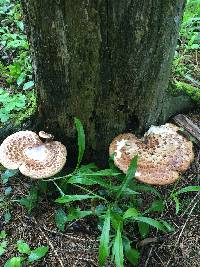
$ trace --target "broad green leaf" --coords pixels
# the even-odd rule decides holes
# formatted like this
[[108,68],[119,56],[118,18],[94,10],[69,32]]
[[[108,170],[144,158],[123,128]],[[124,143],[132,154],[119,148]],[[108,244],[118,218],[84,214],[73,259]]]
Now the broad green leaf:
[[121,234],[120,226],[119,225],[117,232],[114,242],[113,247],[113,253],[116,267],[122,267],[124,266],[123,261],[124,263],[123,247],[122,239]]
[[180,209],[180,202],[177,196],[173,195],[172,194],[172,199],[173,199],[175,203],[176,215],[179,213]]
[[144,214],[152,212],[162,212],[164,209],[164,205],[163,201],[159,199],[160,200],[156,200],[152,202],[150,207],[146,210],[145,210]]
[[112,211],[111,214],[111,221],[112,225],[116,232],[119,226],[120,225],[122,229],[122,225],[123,219],[121,215],[119,213],[115,212]]
[[12,187],[10,186],[4,189],[6,190],[4,192],[6,196],[10,194],[12,191]]
[[23,86],[23,90],[25,90],[29,89],[34,86],[34,82],[32,81],[28,81],[30,82],[26,82]]
[[15,23],[17,23],[17,25],[21,31],[24,31],[24,25],[23,21],[19,20]]
[[57,211],[56,209],[55,218],[56,225],[60,231],[64,231],[65,225],[67,221],[67,217],[65,212],[61,209],[58,209]]
[[125,244],[124,248],[125,254],[125,255],[128,260],[133,266],[137,266],[139,262],[140,256],[140,252],[138,250],[131,248],[130,241],[126,241]]
[[71,209],[68,215],[67,216],[67,221],[71,221],[81,219],[85,217],[93,214],[94,213],[90,210],[84,210],[82,211],[78,208],[74,208],[76,209]]
[[25,73],[21,73],[17,80],[17,85],[20,86],[24,81],[26,77]]
[[175,196],[183,193],[192,192],[199,192],[200,190],[200,186],[189,186],[185,187],[181,189],[174,193]]
[[198,44],[192,44],[191,49],[199,49],[200,47],[200,45]]
[[17,248],[20,253],[29,254],[30,254],[30,250],[31,252],[29,245],[27,243],[22,240],[18,240],[17,243]]
[[136,217],[141,214],[140,213],[136,208],[130,208],[124,213],[123,218],[124,220],[132,217]]
[[18,173],[18,170],[6,170],[1,176],[3,183],[4,184],[8,182],[9,178],[13,177],[14,176]]
[[144,222],[138,222],[138,224],[139,232],[142,238],[144,238],[148,236],[149,232],[149,224],[148,224]]
[[7,235],[5,231],[3,229],[0,233],[0,238],[3,238],[1,239],[6,238]]
[[31,212],[33,208],[35,208],[37,203],[38,197],[38,193],[37,188],[33,186],[30,190],[29,195],[27,197],[23,198],[22,198],[19,200],[18,201],[19,203],[27,208],[29,214]]
[[164,220],[161,219],[160,222],[162,222],[168,232],[172,232],[175,231],[174,227],[170,224]]
[[85,148],[85,135],[82,123],[81,122],[78,118],[75,118],[74,120],[78,135],[78,156],[77,167],[79,166],[82,160],[84,154]]
[[109,249],[110,231],[110,219],[111,221],[110,214],[110,209],[109,207],[106,213],[105,218],[101,235],[99,249],[99,257],[98,255],[99,266],[102,267],[105,265],[107,257],[108,257],[109,253]]
[[123,192],[123,195],[128,196],[134,195],[138,195],[142,193],[133,190],[129,188],[125,188]]
[[92,199],[97,198],[97,196],[85,195],[66,195],[64,196],[63,196],[55,200],[56,203],[61,203],[59,204],[66,203],[67,203],[75,201],[79,201],[88,199]]
[[33,262],[38,260],[45,256],[47,254],[48,250],[48,246],[42,246],[37,248],[33,250],[32,250],[28,258],[29,263],[30,262]]
[[147,217],[141,216],[136,217],[132,218],[138,222],[141,222],[149,224],[149,225],[154,227],[164,232],[166,232],[166,230],[162,223],[154,219]]
[[126,175],[123,181],[117,194],[117,198],[116,196],[117,200],[121,195],[125,189],[127,189],[132,179],[134,178],[136,170],[137,170],[137,162],[138,156],[135,156],[131,161],[131,162]]
[[2,241],[0,244],[0,256],[4,254],[6,250],[7,244],[9,242],[5,241]]
[[6,267],[21,267],[21,262],[22,264],[23,258],[21,257],[14,257],[6,261],[5,265],[3,266]]
[[10,211],[7,211],[4,215],[4,222],[7,223],[11,220],[11,215]]

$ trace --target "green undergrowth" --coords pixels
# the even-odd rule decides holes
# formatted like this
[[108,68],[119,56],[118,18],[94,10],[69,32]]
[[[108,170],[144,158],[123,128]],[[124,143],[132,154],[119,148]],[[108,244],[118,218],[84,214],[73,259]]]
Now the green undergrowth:
[[[1,176],[2,192],[0,195],[0,208],[3,212],[2,219],[4,225],[9,223],[12,219],[12,207],[13,203],[24,206],[30,217],[34,209],[38,212],[38,208],[42,203],[42,196],[48,197],[48,204],[55,208],[55,223],[58,232],[64,233],[70,225],[77,224],[87,218],[93,223],[94,230],[99,233],[98,267],[103,267],[112,262],[114,267],[124,267],[128,261],[133,266],[137,266],[140,261],[141,251],[139,244],[150,237],[155,235],[155,231],[159,231],[159,236],[164,236],[168,235],[175,230],[166,215],[167,207],[170,207],[171,211],[176,216],[183,210],[182,195],[186,193],[196,192],[200,192],[200,186],[190,185],[182,188],[178,187],[178,182],[165,194],[161,193],[159,188],[137,182],[135,178],[138,157],[136,156],[132,159],[130,165],[126,174],[122,173],[115,165],[112,156],[109,160],[109,168],[105,169],[99,169],[94,162],[86,165],[81,165],[84,156],[85,148],[85,135],[83,126],[78,118],[75,118],[75,125],[77,130],[78,142],[78,155],[77,164],[74,170],[66,175],[53,177],[47,179],[43,179],[38,182],[33,182],[28,194],[23,194],[21,198],[16,199],[12,186],[9,186],[9,179],[11,179],[17,174],[17,170],[4,170]],[[25,261],[30,261],[31,250],[25,240],[21,242],[27,253]],[[2,245],[2,252],[6,255],[6,245],[4,240]],[[20,264],[16,266],[24,266]]]
[[20,1],[4,0],[0,0],[0,18],[1,22],[0,33],[0,74],[0,126],[10,123],[17,125],[32,115],[36,109],[36,95],[34,91],[34,84],[32,76],[32,68],[29,45],[26,34],[24,25],[21,5]]
[[172,67],[172,77],[171,81],[173,85],[172,88],[170,87],[169,91],[176,95],[181,93],[190,96],[193,101],[200,103],[200,70],[199,66],[200,50],[200,0],[188,0],[187,2],[180,31],[179,38]]

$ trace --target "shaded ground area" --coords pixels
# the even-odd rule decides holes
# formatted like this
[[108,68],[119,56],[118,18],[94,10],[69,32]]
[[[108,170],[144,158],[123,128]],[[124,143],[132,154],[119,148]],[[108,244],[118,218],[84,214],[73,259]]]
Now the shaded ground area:
[[[96,225],[95,218],[92,218],[68,225],[63,233],[59,232],[55,224],[55,210],[57,207],[49,197],[43,197],[30,216],[24,207],[14,201],[11,208],[12,220],[6,224],[3,221],[3,210],[0,209],[0,230],[6,231],[9,244],[7,252],[0,258],[0,266],[2,266],[7,259],[17,255],[15,244],[20,239],[24,240],[33,248],[43,245],[49,245],[49,252],[45,258],[31,266],[43,267],[47,266],[50,267],[67,266],[71,267],[80,266],[98,266],[97,259],[98,247],[98,243],[97,239],[99,234]],[[181,209],[179,214],[175,216],[175,210],[174,203],[169,203],[167,208],[162,216],[175,227],[175,232],[171,234],[163,235],[155,230],[151,231],[150,237],[154,241],[141,247],[142,256],[139,267],[200,267],[200,216],[199,212],[200,204],[200,193],[188,193],[181,196]],[[178,189],[188,185],[199,185],[200,165],[200,150],[195,146],[195,159],[190,169],[184,175],[176,186]],[[27,195],[31,183],[29,179],[19,177],[8,182],[12,185],[13,191],[12,199],[18,199]],[[200,120],[199,111],[189,115],[196,124],[200,127]],[[158,189],[165,195],[173,190],[174,185]],[[124,266],[130,266],[128,263]],[[4,188],[1,186],[0,191]]]
[[[158,242],[154,244],[149,245],[142,248],[143,255],[139,267],[182,267],[200,267],[200,212],[199,214],[200,206],[200,193],[186,193],[182,198],[182,206],[180,214],[176,215],[175,216],[174,203],[169,204],[167,208],[166,213],[162,216],[175,227],[175,232],[169,235],[162,237],[159,233],[154,233],[153,237],[158,237]],[[196,149],[196,157],[194,162],[188,172],[184,176],[180,182],[178,187],[182,188],[183,187],[189,185],[199,185],[200,165],[200,152]],[[159,243],[159,237],[161,241]]]
[[[94,234],[88,234],[90,230],[85,223],[80,229],[76,229],[73,225],[69,225],[64,233],[59,232],[55,224],[55,210],[56,208],[53,203],[43,199],[38,206],[30,216],[27,213],[26,209],[22,206],[18,204],[14,204],[12,210],[12,220],[8,224],[3,224],[1,220],[1,226],[0,230],[5,230],[7,234],[9,244],[13,244],[12,246],[8,246],[8,250],[4,256],[0,260],[0,266],[3,266],[3,264],[7,259],[17,255],[15,245],[17,240],[21,239],[25,241],[33,248],[43,245],[49,245],[49,252],[45,258],[37,263],[30,265],[39,267],[46,266],[50,267],[61,266],[97,266],[97,261],[96,257],[98,248],[98,243]],[[18,199],[26,194],[27,194],[26,181],[29,182],[25,178],[25,183],[21,180],[11,184],[15,193],[15,198]],[[3,219],[2,212],[0,214],[2,221]]]

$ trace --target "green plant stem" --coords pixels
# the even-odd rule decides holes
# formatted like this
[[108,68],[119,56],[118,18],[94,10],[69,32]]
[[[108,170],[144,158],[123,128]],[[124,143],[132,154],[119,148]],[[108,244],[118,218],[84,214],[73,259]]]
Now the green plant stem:
[[89,193],[97,197],[98,198],[104,200],[107,204],[108,201],[104,198],[96,194],[92,191],[85,188],[79,185],[75,184],[72,184],[75,186],[87,192],[88,193]]
[[73,173],[63,176],[59,177],[57,177],[49,179],[42,179],[42,181],[46,182],[59,180],[71,177],[74,175],[74,171]]
[[61,189],[56,183],[57,182],[53,182],[54,184],[57,188],[62,196],[66,195],[65,194]]
[[168,194],[170,195],[166,197],[163,201],[166,202],[169,200],[170,200],[174,193],[178,184],[180,181],[180,179],[176,181],[170,194]]

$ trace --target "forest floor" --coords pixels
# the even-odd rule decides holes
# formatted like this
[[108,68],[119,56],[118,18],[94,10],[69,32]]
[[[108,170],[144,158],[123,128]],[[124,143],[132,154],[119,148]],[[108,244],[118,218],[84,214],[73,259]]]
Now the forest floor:
[[[50,267],[67,266],[71,267],[80,266],[98,266],[97,256],[98,252],[98,239],[99,233],[97,229],[95,219],[83,219],[78,222],[67,225],[63,234],[58,230],[55,223],[55,214],[56,206],[49,197],[44,196],[30,215],[24,207],[16,202],[10,207],[12,219],[6,223],[3,222],[3,215],[0,208],[0,228],[7,233],[7,240],[10,245],[6,252],[0,260],[0,266],[2,266],[8,258],[18,255],[15,244],[17,240],[24,240],[33,247],[45,245],[49,245],[49,251],[46,257],[31,266],[41,267],[46,266]],[[169,204],[162,217],[172,224],[176,230],[172,233],[162,235],[155,230],[152,230],[150,236],[150,243],[140,248],[142,255],[139,267],[199,267],[200,265],[200,208],[200,192],[186,193],[181,200],[181,207],[179,215],[175,215],[174,204]],[[200,181],[199,177],[200,173],[200,149],[195,145],[195,159],[189,170],[183,176],[178,185],[178,189],[188,185],[199,185]],[[30,179],[19,177],[9,181],[9,183],[12,187],[12,199],[17,199],[26,196],[31,184]],[[186,115],[200,128],[200,119],[199,110]],[[173,185],[157,189],[164,194],[168,191],[172,190]],[[4,189],[1,186],[0,191]],[[128,263],[124,266],[130,266]]]
[[[54,201],[55,197],[47,195],[40,196],[39,202],[30,214],[24,206],[17,202],[8,200],[6,207],[1,205],[1,197],[9,188],[13,188],[8,198],[14,200],[26,197],[32,185],[38,183],[22,176],[18,176],[6,183],[0,186],[0,233],[3,229],[7,235],[6,240],[7,246],[4,254],[0,244],[0,267],[11,257],[20,255],[15,246],[18,240],[24,240],[33,248],[44,245],[49,247],[49,251],[45,258],[31,265],[37,267],[53,267],[98,266],[98,238],[100,234],[95,218],[83,219],[65,226],[65,232],[60,232],[56,226],[55,219],[55,212],[58,207]],[[34,91],[34,85],[29,47],[23,22],[23,17],[19,0],[2,0],[0,4],[1,28],[0,54],[1,58],[0,65],[0,126],[6,123],[10,124],[14,121],[19,123],[34,113],[36,106],[36,97]],[[175,232],[168,234],[161,234],[154,229],[151,230],[149,237],[151,242],[140,248],[141,252],[141,259],[139,267],[200,267],[200,193],[193,192],[182,195],[179,215],[175,215],[174,203],[170,203],[165,210],[163,218],[174,226]],[[180,33],[179,41],[172,68],[172,82],[184,89],[185,93],[193,97],[194,101],[200,102],[199,90],[200,86],[199,57],[200,50],[199,35],[199,18],[200,6],[197,1],[188,1]],[[188,185],[200,185],[200,149],[195,145],[195,159],[189,170],[184,174],[177,187],[182,188]],[[186,115],[200,128],[200,109]],[[174,187],[170,186],[158,188],[163,195],[167,195]],[[5,217],[5,209],[9,210]],[[185,84],[193,87],[186,87]],[[126,267],[131,266],[125,263]]]

